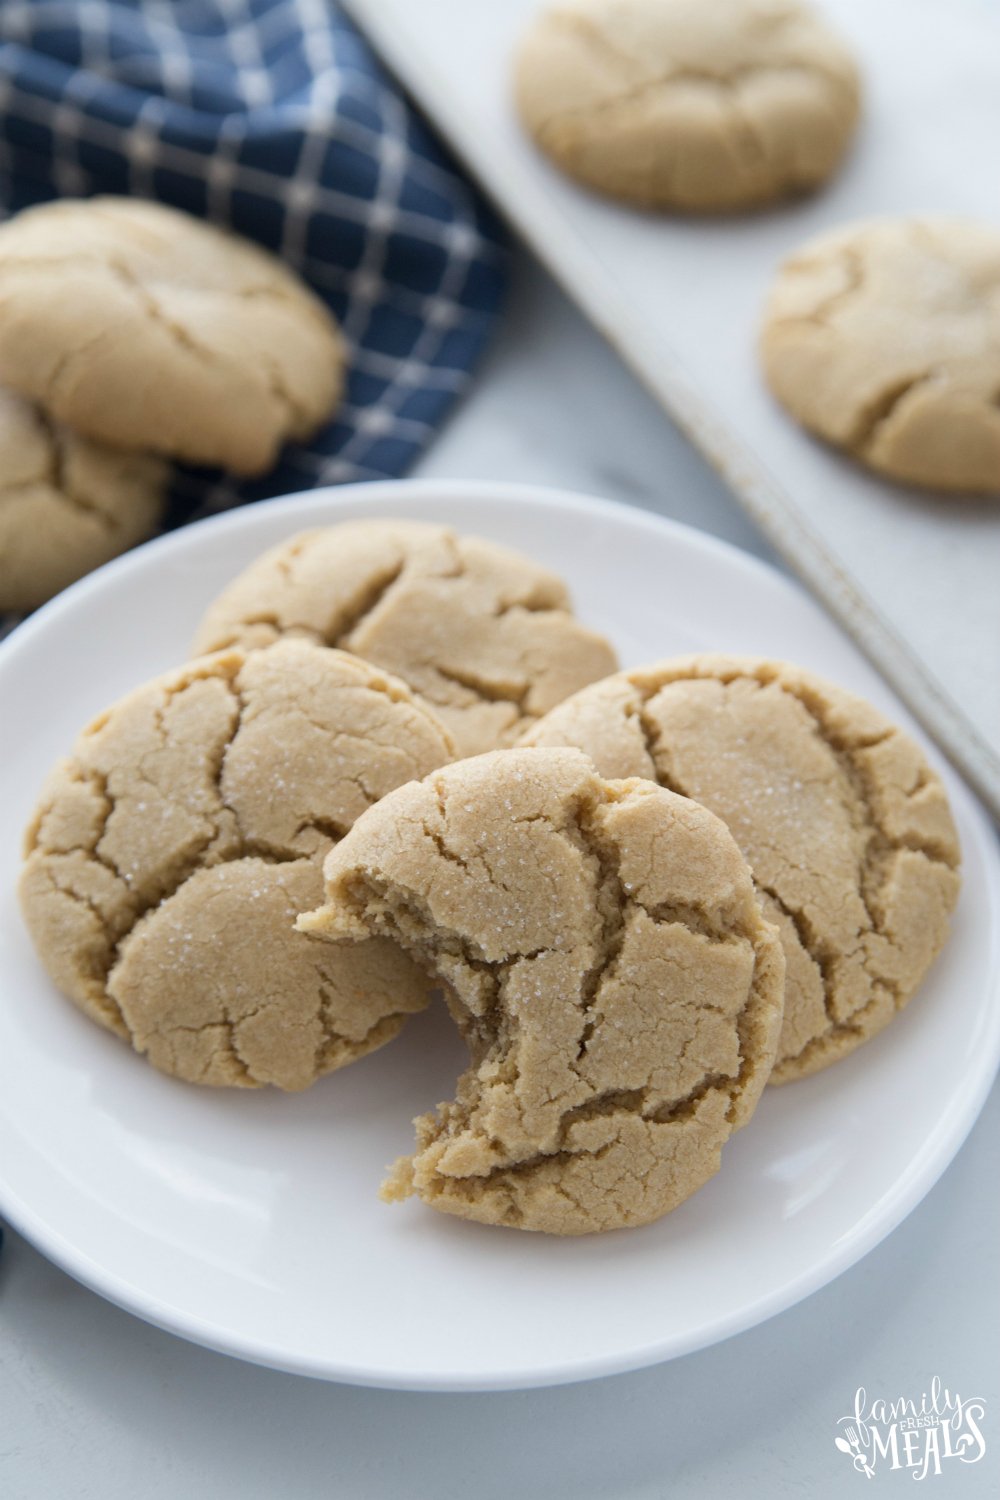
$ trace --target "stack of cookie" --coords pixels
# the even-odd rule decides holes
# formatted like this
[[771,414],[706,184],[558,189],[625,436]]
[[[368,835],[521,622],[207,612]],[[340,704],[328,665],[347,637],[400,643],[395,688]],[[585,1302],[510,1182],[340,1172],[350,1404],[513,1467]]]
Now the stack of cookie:
[[864,702],[788,664],[700,655],[619,674],[612,647],[574,618],[563,582],[528,558],[435,525],[371,520],[301,534],[259,559],[212,603],[198,632],[196,660],[138,689],[91,723],[48,781],[28,834],[20,896],[40,958],[63,993],[165,1072],[194,1083],[299,1089],[394,1038],[438,986],[471,1052],[453,1100],[417,1121],[417,1151],[396,1165],[383,1191],[390,1200],[414,1193],[438,1210],[483,1222],[571,1235],[651,1222],[685,1199],[717,1170],[724,1141],[750,1119],[767,1081],[786,1082],[836,1062],[886,1025],[908,1001],[943,942],[958,889],[958,844],[943,787],[912,741]]
[[169,475],[166,457],[256,475],[272,467],[285,440],[305,438],[328,418],[339,397],[344,362],[340,337],[329,311],[289,269],[257,246],[160,204],[108,197],[46,204],[24,212],[0,227],[0,609],[30,610],[94,567],[152,533],[160,516]]

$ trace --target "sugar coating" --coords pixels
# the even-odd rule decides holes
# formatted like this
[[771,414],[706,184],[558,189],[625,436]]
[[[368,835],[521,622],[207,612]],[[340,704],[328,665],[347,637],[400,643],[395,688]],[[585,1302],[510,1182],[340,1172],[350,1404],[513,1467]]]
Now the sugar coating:
[[521,46],[516,65],[516,96],[521,119],[540,146],[564,170],[588,186],[639,205],[697,211],[724,211],[754,206],[816,186],[834,172],[853,134],[859,111],[859,73],[847,49],[810,7],[795,0],[559,0],[532,25]]
[[166,464],[147,454],[128,453],[82,438],[60,424],[50,422],[39,408],[8,391],[0,390],[0,609],[28,612],[83,575],[151,534],[159,518],[169,471]]
[[340,394],[344,354],[333,316],[285,264],[250,242],[162,204],[114,197],[50,202],[21,212],[0,227],[0,380],[82,434],[124,449],[144,449],[253,475],[272,467],[283,441],[308,437],[330,414]]
[[266,553],[231,583],[209,608],[196,636],[195,650],[210,651],[233,645],[249,650],[289,634],[343,648],[400,676],[432,706],[454,737],[459,754],[468,756],[512,742],[529,724],[573,692],[617,669],[617,660],[609,643],[574,620],[566,587],[559,578],[525,556],[481,539],[457,535],[447,527],[399,520],[352,522],[302,533]]
[[421,973],[397,948],[381,940],[343,952],[311,944],[294,931],[295,916],[321,898],[323,856],[369,806],[396,786],[450,759],[453,748],[444,728],[401,682],[342,652],[291,641],[246,656],[235,650],[191,663],[135,690],[92,723],[50,776],[28,831],[19,895],[35,946],[52,979],[87,1015],[124,1037],[160,1070],[197,1083],[298,1089],[382,1044],[427,1000],[428,987]]
[[606,776],[644,776],[696,799],[724,819],[751,866],[764,913],[781,933],[787,972],[784,1022],[772,1082],[782,1082],[817,1071],[852,1051],[886,1025],[911,997],[948,935],[948,920],[959,890],[959,845],[944,788],[913,741],[866,702],[791,664],[750,658],[705,655],[678,658],[620,674],[580,693],[547,716],[528,736],[534,745],[577,745]]
[[584,755],[572,750],[507,750],[460,762],[394,792],[366,814],[325,860],[326,904],[299,920],[300,929],[337,943],[391,935],[442,983],[472,1056],[453,1100],[417,1120],[417,1153],[398,1162],[383,1191],[390,1200],[415,1193],[436,1209],[482,1222],[567,1235],[649,1223],[688,1197],[718,1169],[724,1141],[750,1117],[771,1068],[781,1019],[784,967],[778,933],[760,917],[748,869],[724,824],[700,806],[643,780],[604,782]]
[[775,395],[803,425],[878,472],[912,484],[952,491],[1000,493],[1000,232],[995,227],[949,218],[904,219],[886,218],[853,224],[809,241],[780,268],[766,306],[760,346],[764,372]]

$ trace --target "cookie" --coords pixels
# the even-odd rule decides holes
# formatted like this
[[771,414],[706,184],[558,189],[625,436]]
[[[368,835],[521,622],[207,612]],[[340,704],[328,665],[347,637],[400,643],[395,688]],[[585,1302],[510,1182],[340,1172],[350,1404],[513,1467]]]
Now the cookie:
[[697,804],[641,780],[603,781],[583,754],[569,750],[506,750],[466,760],[398,790],[369,811],[326,859],[326,905],[299,920],[300,929],[335,940],[392,936],[442,984],[472,1054],[453,1101],[417,1121],[417,1153],[397,1164],[382,1193],[391,1201],[415,1193],[432,1207],[467,1219],[559,1234],[579,1234],[652,1222],[680,1203],[717,1171],[724,1141],[751,1116],[773,1062],[781,1018],[784,964],[776,931],[760,917],[748,869],[724,824]]
[[402,683],[347,655],[296,641],[245,656],[235,651],[196,661],[143,685],[94,721],[50,777],[27,835],[20,891],[24,915],[39,955],[55,984],[89,1016],[128,1040],[160,1070],[195,1083],[299,1089],[389,1040],[428,996],[425,978],[393,944],[381,941],[342,952],[310,943],[292,929],[296,915],[321,899],[323,856],[371,803],[395,787],[449,759],[453,748],[442,726]]
[[853,136],[859,112],[859,77],[850,53],[812,9],[794,0],[561,0],[537,20],[523,41],[516,63],[516,100],[521,119],[537,143],[561,169],[590,188],[640,206],[704,212],[742,210],[811,189],[832,175]]
[[583,749],[606,776],[646,776],[707,806],[726,822],[752,868],[764,914],[781,932],[787,971],[784,1023],[772,1082],[782,1082],[817,1071],[852,1051],[883,1028],[909,1000],[948,935],[948,919],[958,895],[959,845],[943,785],[913,741],[864,701],[791,664],[746,658],[705,655],[678,658],[618,675],[577,695],[549,715],[530,734],[531,743],[543,746],[571,745]]
[[767,303],[760,344],[763,371],[775,396],[801,424],[877,472],[907,483],[948,491],[1000,492],[1000,229],[956,219],[885,219],[859,223],[813,239],[781,267]]
[[581,687],[617,669],[611,645],[575,621],[563,581],[529,559],[485,540],[457,535],[446,527],[405,520],[354,521],[300,534],[263,555],[231,584],[210,607],[199,629],[194,649],[201,652],[237,645],[245,649],[265,645],[287,633],[343,648],[398,675],[433,706],[465,756],[510,743],[534,720]]
[[121,448],[153,450],[188,462],[219,465],[246,475],[271,468],[284,441],[308,437],[331,414],[342,385],[343,347],[332,316],[289,268],[255,245],[164,205],[120,197],[51,202],[25,211],[0,227],[0,382],[40,404],[53,417],[85,435]]
[[160,518],[169,469],[162,461],[145,454],[127,453],[81,438],[62,425],[50,422],[38,408],[7,391],[0,390],[0,610],[23,612],[34,609],[69,584],[151,534]]

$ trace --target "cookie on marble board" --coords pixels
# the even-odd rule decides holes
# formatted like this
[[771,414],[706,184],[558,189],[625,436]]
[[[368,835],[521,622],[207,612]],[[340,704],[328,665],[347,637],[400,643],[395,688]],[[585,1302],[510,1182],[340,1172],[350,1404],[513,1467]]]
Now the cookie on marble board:
[[341,647],[402,677],[441,716],[463,756],[510,744],[529,724],[581,687],[616,670],[617,661],[610,643],[575,620],[565,583],[528,557],[486,540],[457,534],[445,526],[394,519],[348,522],[299,534],[269,551],[238,576],[210,606],[196,634],[195,649],[201,652],[237,645],[245,649],[265,645],[287,634]]
[[321,898],[323,856],[376,799],[451,758],[453,748],[444,728],[402,683],[350,655],[290,640],[247,656],[235,650],[195,661],[139,687],[95,720],[49,777],[27,835],[20,890],[23,911],[38,954],[57,987],[93,1019],[125,1039],[162,1071],[194,1083],[298,1089],[382,1045],[427,1001],[424,975],[392,944],[381,940],[349,951],[318,947],[294,931],[294,918]]
[[325,861],[326,904],[299,920],[300,929],[341,945],[377,935],[394,939],[442,984],[471,1056],[453,1100],[417,1120],[417,1152],[397,1163],[382,1192],[390,1201],[416,1194],[434,1209],[480,1222],[559,1234],[580,1234],[650,1223],[683,1201],[718,1170],[723,1145],[753,1112],[772,1066],[781,1022],[785,967],[778,934],[759,912],[749,871],[724,823],[698,805],[643,780],[604,781],[579,751],[510,749],[467,759],[396,791],[366,813]]
[[867,702],[792,664],[751,658],[706,655],[676,658],[614,676],[578,694],[548,715],[526,737],[532,745],[579,747],[607,777],[644,776],[704,804],[726,822],[752,869],[764,914],[780,931],[787,969],[784,1023],[772,1082],[783,1082],[820,1070],[851,1052],[887,1025],[910,999],[945,942],[959,887],[960,847],[944,787],[915,742]]
[[40,408],[0,388],[0,609],[24,613],[37,607],[71,583],[152,534],[162,513],[169,466],[151,455],[125,452],[84,438],[45,417]]
[[219,465],[241,474],[259,474],[273,466],[283,442],[307,438],[332,414],[342,387],[344,350],[334,318],[290,268],[253,243],[163,204],[115,197],[50,202],[26,210],[0,226],[0,380],[82,434],[121,448],[146,449],[192,463]]
[[849,50],[815,10],[798,0],[559,0],[539,17],[523,39],[516,61],[516,102],[523,123],[542,150],[567,174],[595,190],[640,206],[699,212],[722,212],[750,208],[814,188],[836,170],[854,134],[859,113],[860,75]]
[[764,374],[774,395],[802,425],[872,469],[895,480],[945,491],[1000,494],[1000,228],[954,218],[883,218],[836,229],[805,244],[779,270],[766,306],[760,346]]

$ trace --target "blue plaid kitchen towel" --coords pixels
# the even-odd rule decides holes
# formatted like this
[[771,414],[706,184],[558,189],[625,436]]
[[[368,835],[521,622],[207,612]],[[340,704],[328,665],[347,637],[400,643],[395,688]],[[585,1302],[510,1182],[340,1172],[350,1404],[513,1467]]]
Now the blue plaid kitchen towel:
[[241,502],[329,483],[399,475],[415,460],[465,384],[496,318],[504,288],[504,258],[499,227],[392,84],[355,28],[326,0],[0,0],[0,204],[7,213],[48,198],[108,193],[154,198],[238,231],[281,255],[327,300],[343,327],[352,354],[347,393],[336,419],[311,444],[287,449],[279,468],[262,480],[238,483],[206,470],[179,472],[167,526]]

